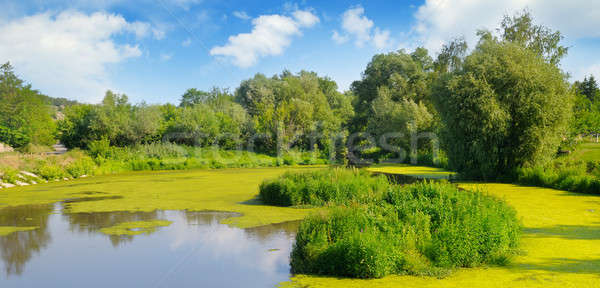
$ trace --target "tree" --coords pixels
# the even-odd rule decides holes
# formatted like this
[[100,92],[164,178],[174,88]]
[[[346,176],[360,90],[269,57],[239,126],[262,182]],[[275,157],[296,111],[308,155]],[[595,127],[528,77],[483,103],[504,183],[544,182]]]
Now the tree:
[[319,77],[316,73],[303,71],[295,75],[285,70],[281,75],[268,78],[261,74],[257,74],[251,79],[243,81],[236,91],[236,101],[242,105],[248,112],[250,119],[252,131],[257,135],[263,135],[258,139],[252,139],[263,149],[272,153],[280,148],[285,149],[295,146],[304,149],[312,149],[314,144],[318,144],[321,149],[329,149],[330,135],[344,130],[346,121],[352,117],[353,110],[350,104],[352,95],[338,92],[336,83],[327,78]]
[[592,105],[594,105],[600,102],[600,89],[593,75],[589,75],[591,76],[584,78],[583,82],[576,82],[575,85],[576,92],[586,97],[590,101]]
[[41,94],[16,76],[9,62],[0,66],[0,132],[0,142],[5,142],[12,146],[18,147],[22,147],[30,143],[44,145],[49,145],[54,144],[55,126],[54,120],[52,119],[53,111],[50,106],[45,100],[49,98]]
[[501,34],[501,40],[514,43],[531,50],[535,54],[539,55],[549,63],[555,65],[559,64],[560,60],[567,54],[568,48],[560,45],[560,41],[564,38],[559,31],[554,31],[541,25],[534,25],[531,13],[527,9],[512,16],[505,15],[501,23],[501,27],[499,31]]
[[519,167],[543,164],[554,156],[565,133],[570,115],[572,99],[565,76],[557,66],[540,54],[518,42],[502,41],[489,38],[483,38],[472,54],[466,57],[462,66],[454,72],[442,76],[434,89],[433,98],[444,124],[444,131],[442,137],[452,168],[470,177],[486,179],[495,179],[509,175]]
[[[362,79],[353,83],[351,89],[356,96],[354,104],[356,116],[353,120],[353,130],[359,132],[366,132],[377,140],[386,142],[385,144],[392,145],[407,151],[411,150],[411,136],[418,132],[432,132],[435,128],[435,112],[430,97],[430,87],[433,79],[432,75],[434,64],[426,49],[418,48],[410,54],[402,50],[385,54],[379,54],[374,56],[363,73]],[[396,135],[389,139],[383,140],[382,137]],[[421,145],[421,147],[431,147],[428,145]]]

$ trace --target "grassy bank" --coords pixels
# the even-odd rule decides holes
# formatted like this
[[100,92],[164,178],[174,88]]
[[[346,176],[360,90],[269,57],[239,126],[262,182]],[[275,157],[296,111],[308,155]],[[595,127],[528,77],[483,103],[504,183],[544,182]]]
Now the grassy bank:
[[48,181],[79,178],[83,176],[115,174],[133,171],[147,171],[172,170],[238,168],[273,167],[284,166],[326,164],[326,160],[320,158],[319,153],[292,151],[284,153],[279,157],[246,151],[223,150],[160,143],[127,147],[116,147],[97,145],[86,151],[76,149],[61,155],[47,155],[43,153],[22,153],[18,152],[4,153],[0,155],[0,181],[11,185],[34,184],[41,182]]

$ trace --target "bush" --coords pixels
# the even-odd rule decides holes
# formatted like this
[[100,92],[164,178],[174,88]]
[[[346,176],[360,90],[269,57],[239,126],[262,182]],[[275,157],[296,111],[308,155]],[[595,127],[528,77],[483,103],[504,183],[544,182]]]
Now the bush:
[[403,186],[392,186],[381,196],[382,200],[342,207],[331,208],[308,217],[300,225],[291,257],[291,264],[293,273],[301,273],[364,278],[379,278],[390,274],[441,275],[451,268],[462,267],[472,267],[487,264],[506,264],[516,250],[520,234],[520,227],[514,210],[502,201],[478,192],[461,191],[452,184],[431,182]]
[[16,184],[16,181],[21,181],[21,180],[18,175],[20,173],[16,170],[11,168],[5,168],[7,169],[3,169],[1,174],[0,179],[3,182],[12,184]]
[[56,180],[65,178],[67,175],[63,169],[63,168],[57,165],[50,164],[46,164],[38,168],[37,174],[41,177],[47,180]]
[[586,173],[586,169],[589,169],[589,164],[571,166],[561,163],[558,168],[549,167],[543,168],[544,167],[525,168],[519,169],[517,173],[518,174],[517,181],[519,184],[533,186],[544,187],[575,192],[591,194],[600,194],[600,179],[592,175]]
[[89,157],[85,157],[77,160],[69,164],[65,167],[66,172],[72,176],[74,178],[78,178],[84,175],[93,175],[96,168],[95,162],[91,159]]
[[282,206],[314,205],[319,206],[325,205],[326,203],[341,204],[353,202],[366,203],[370,201],[376,201],[389,186],[388,182],[384,176],[373,176],[367,172],[355,169],[351,170],[337,168],[333,169],[296,173],[288,172],[276,179],[264,181],[260,186],[260,190],[259,195],[262,201],[268,204]]

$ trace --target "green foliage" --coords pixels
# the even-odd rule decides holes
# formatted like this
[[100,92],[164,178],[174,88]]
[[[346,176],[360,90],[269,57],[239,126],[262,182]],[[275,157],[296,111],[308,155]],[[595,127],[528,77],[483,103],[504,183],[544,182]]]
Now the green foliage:
[[[402,50],[385,54],[379,54],[374,56],[363,73],[362,80],[353,82],[351,89],[356,97],[354,104],[356,115],[353,120],[352,128],[356,132],[366,132],[378,143],[384,153],[372,154],[377,160],[389,156],[396,159],[401,158],[408,159],[408,153],[411,149],[411,137],[416,136],[422,132],[435,132],[437,125],[436,113],[431,104],[430,95],[431,91],[430,87],[433,79],[433,62],[426,49],[418,48],[410,54]],[[430,139],[423,138],[418,147],[424,147],[430,151]],[[388,151],[397,155],[387,155]],[[361,158],[369,158],[367,154]]]
[[16,148],[20,148],[30,143],[45,145],[49,145],[54,144],[55,124],[52,118],[53,111],[47,102],[47,97],[32,89],[31,85],[27,85],[13,73],[13,68],[9,62],[0,66],[0,141],[8,144]]
[[66,165],[64,169],[70,176],[74,178],[78,178],[84,175],[93,175],[96,168],[96,164],[91,158],[87,157],[82,158],[78,159],[73,162]]
[[67,175],[67,174],[62,167],[56,164],[52,164],[48,163],[49,164],[45,164],[37,169],[36,174],[44,179],[49,181],[52,180],[61,180],[69,175]]
[[23,180],[18,177],[19,171],[15,169],[7,168],[3,168],[5,169],[1,169],[1,175],[0,180],[3,182],[12,184],[16,184],[16,181],[20,181]]
[[342,94],[337,91],[337,84],[329,79],[320,77],[315,73],[303,71],[296,76],[285,70],[281,75],[268,78],[261,74],[257,74],[251,79],[242,82],[236,92],[236,100],[247,110],[250,117],[250,132],[256,136],[253,140],[255,147],[263,151],[276,152],[285,151],[294,147],[306,150],[313,148],[313,144],[318,144],[320,149],[328,149],[331,136],[344,130],[346,122],[352,117],[351,94]]
[[300,173],[287,173],[274,180],[266,180],[261,184],[259,195],[262,201],[268,204],[282,206],[289,206],[310,205],[321,206],[327,204],[341,204],[354,202],[363,203],[374,201],[381,197],[383,191],[388,188],[389,184],[384,176],[371,176],[368,172],[360,170],[351,170],[336,168],[337,169],[322,170]]
[[384,193],[382,201],[374,201],[364,205],[354,205],[347,207],[335,207],[308,217],[300,225],[291,257],[292,272],[363,278],[379,278],[391,274],[443,275],[445,269],[461,267],[473,267],[488,264],[506,264],[517,248],[520,234],[520,227],[514,210],[500,200],[477,192],[461,191],[451,184],[437,183],[422,183],[405,186],[393,186]]
[[436,106],[444,123],[444,132],[442,136],[451,168],[468,177],[487,179],[495,179],[512,174],[518,167],[529,167],[547,163],[556,153],[563,137],[566,133],[566,127],[571,111],[571,96],[564,77],[559,68],[546,62],[543,57],[534,53],[529,49],[514,43],[482,38],[480,43],[470,56],[466,57],[460,69],[442,76],[437,84],[433,94]]
[[600,178],[598,172],[598,161],[590,161],[584,162],[580,161],[573,163],[562,163],[558,161],[552,165],[541,167],[523,168],[518,170],[517,177],[517,182],[521,184],[526,185],[551,188],[581,193],[594,194],[600,194]]

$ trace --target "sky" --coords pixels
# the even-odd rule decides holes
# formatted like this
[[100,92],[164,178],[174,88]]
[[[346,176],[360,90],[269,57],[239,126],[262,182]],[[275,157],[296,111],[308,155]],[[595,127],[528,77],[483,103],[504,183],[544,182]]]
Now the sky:
[[235,90],[240,82],[259,73],[271,76],[286,69],[292,72],[307,70],[329,77],[338,83],[340,91],[346,90],[353,81],[360,79],[361,73],[374,55],[404,49],[409,52],[417,47],[426,47],[434,58],[444,43],[461,36],[473,47],[477,39],[475,33],[479,28],[495,31],[504,15],[528,9],[537,23],[562,32],[565,37],[562,44],[569,47],[569,53],[562,63],[562,68],[571,75],[570,81],[580,80],[589,75],[600,78],[600,0],[511,0],[499,1],[477,0],[316,1],[304,0],[293,2],[270,1],[166,0],[72,0],[68,1],[46,0],[2,0],[0,4],[0,63],[11,62],[18,75],[44,94],[54,97],[63,97],[89,103],[99,103],[107,89],[127,94],[132,103],[177,103],[187,88],[208,90],[216,86]]

